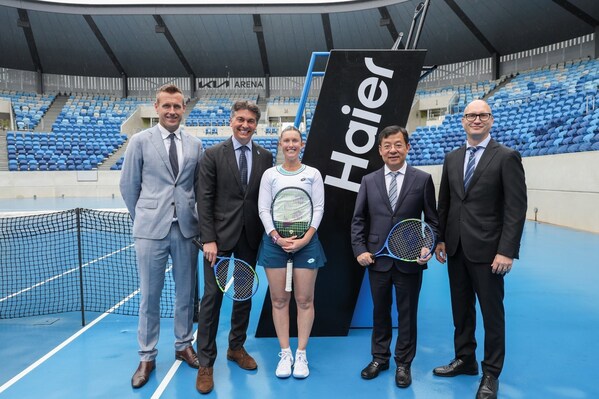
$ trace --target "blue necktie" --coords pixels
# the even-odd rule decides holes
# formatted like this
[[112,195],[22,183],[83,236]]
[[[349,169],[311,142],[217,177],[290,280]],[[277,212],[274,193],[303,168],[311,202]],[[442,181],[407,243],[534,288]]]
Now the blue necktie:
[[240,149],[239,167],[241,179],[241,182],[243,190],[245,191],[247,186],[248,180],[248,168],[247,159],[245,153],[248,149],[248,147],[246,146],[242,146],[238,149]]
[[473,175],[475,167],[475,154],[478,150],[478,149],[483,147],[476,146],[478,147],[470,147],[466,150],[469,151],[469,156],[465,174],[464,177],[464,191],[466,191]]
[[397,183],[396,179],[397,175],[401,172],[398,171],[394,172],[390,172],[389,174],[391,177],[391,181],[389,187],[389,194],[388,192],[389,199],[391,206],[392,209],[395,210],[395,208],[397,200]]

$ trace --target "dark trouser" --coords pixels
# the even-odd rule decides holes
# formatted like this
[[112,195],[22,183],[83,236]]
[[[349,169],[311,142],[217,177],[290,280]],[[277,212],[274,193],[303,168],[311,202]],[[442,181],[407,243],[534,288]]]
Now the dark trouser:
[[382,363],[388,362],[391,355],[390,348],[392,337],[392,322],[391,318],[392,298],[392,288],[395,287],[396,303],[398,314],[398,335],[395,348],[395,360],[397,364],[411,364],[416,352],[417,328],[417,314],[419,295],[422,283],[422,271],[415,273],[403,273],[392,267],[391,271],[381,272],[369,270],[369,277],[373,306],[373,326],[371,348],[373,360]]
[[503,367],[505,354],[505,316],[503,303],[504,293],[504,279],[502,275],[492,273],[491,265],[487,263],[477,263],[469,261],[464,255],[460,244],[454,256],[448,257],[448,269],[454,326],[455,357],[469,362],[476,359],[475,351],[477,344],[475,336],[476,322],[476,296],[478,298],[483,318],[485,332],[484,353],[484,359],[482,363],[483,372],[498,378]]
[[[204,367],[212,367],[217,355],[216,337],[218,329],[219,319],[223,296],[216,282],[213,269],[210,264],[204,259],[203,266],[204,290],[200,305],[198,320],[197,349],[200,365]],[[251,299],[244,301],[234,301],[232,306],[231,325],[229,336],[229,349],[240,349],[246,341],[251,307]],[[229,257],[233,252],[236,258],[242,259],[254,267],[256,260],[256,250],[251,248],[248,243],[245,232],[241,233],[240,239],[233,251],[225,253],[219,253],[219,256]]]

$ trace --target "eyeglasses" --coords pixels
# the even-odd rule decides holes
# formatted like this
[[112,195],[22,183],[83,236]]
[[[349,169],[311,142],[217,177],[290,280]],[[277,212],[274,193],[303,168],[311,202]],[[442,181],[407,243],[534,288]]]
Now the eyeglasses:
[[477,114],[473,113],[469,113],[462,116],[469,122],[474,122],[478,116],[481,122],[485,122],[489,120],[492,116],[492,114],[490,113],[483,113]]
[[392,147],[393,148],[398,151],[402,149],[405,146],[401,143],[399,142],[395,142],[397,143],[391,144],[387,143],[387,144],[381,146],[381,148],[385,151],[391,151]]

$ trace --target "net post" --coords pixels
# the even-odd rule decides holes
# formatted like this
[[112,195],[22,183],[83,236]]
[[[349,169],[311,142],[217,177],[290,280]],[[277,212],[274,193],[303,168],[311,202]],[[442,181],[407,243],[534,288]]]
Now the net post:
[[76,208],[75,211],[76,217],[77,235],[78,255],[79,271],[80,279],[79,277],[80,289],[80,293],[81,315],[81,320],[82,326],[85,326],[85,315],[84,298],[83,275],[82,249],[81,238],[81,208]]

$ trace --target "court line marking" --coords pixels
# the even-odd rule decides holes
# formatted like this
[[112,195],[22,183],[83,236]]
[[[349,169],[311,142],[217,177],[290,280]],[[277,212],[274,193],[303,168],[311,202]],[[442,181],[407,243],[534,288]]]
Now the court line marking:
[[138,294],[140,290],[138,289],[124,299],[81,329],[57,346],[52,350],[22,371],[0,387],[0,394],[9,388],[32,371],[42,364],[85,332],[114,311],[123,304],[131,299]]
[[[171,367],[153,394],[152,393],[151,399],[156,399],[160,398],[173,378],[176,372],[180,366],[183,362],[182,360],[176,360]],[[191,344],[192,346],[195,344],[197,337],[197,333],[198,331],[197,328],[193,335],[193,340]]]
[[[52,281],[62,277],[79,270],[79,265],[62,273],[49,278],[43,281],[37,283],[32,286],[23,289],[19,291],[9,295],[3,298],[0,298],[0,302],[2,302],[16,296],[34,289]],[[115,251],[111,253],[106,254],[101,257],[97,258],[82,265],[82,268],[93,264],[118,253],[129,249],[136,244],[131,244]]]

